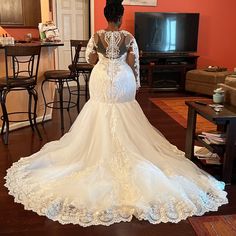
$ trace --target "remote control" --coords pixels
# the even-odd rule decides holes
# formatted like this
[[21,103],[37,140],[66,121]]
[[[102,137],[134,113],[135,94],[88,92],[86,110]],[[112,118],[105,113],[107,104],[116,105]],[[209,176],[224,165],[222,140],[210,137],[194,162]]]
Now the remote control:
[[200,101],[195,101],[196,104],[205,105],[207,105],[207,103]]

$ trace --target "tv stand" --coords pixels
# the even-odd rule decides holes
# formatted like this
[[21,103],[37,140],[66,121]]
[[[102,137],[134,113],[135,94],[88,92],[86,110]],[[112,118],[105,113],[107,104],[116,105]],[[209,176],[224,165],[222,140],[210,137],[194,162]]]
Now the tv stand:
[[179,90],[184,90],[185,86],[185,77],[188,70],[196,69],[198,56],[193,54],[183,53],[140,53],[140,58],[141,80],[141,85],[145,87],[145,86],[150,88],[154,90],[164,90],[168,91]]

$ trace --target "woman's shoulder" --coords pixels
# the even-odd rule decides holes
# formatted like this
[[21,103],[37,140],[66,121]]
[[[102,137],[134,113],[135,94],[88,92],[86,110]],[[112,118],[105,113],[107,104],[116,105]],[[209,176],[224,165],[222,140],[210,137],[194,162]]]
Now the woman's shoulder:
[[133,35],[129,32],[125,30],[122,30],[123,36],[124,34],[125,42],[127,45],[130,45],[131,42],[135,41],[135,39]]
[[106,31],[102,29],[99,29],[101,30],[96,30],[98,31],[94,32],[94,35],[100,35]]
[[121,31],[125,36],[134,37],[129,31],[125,30],[121,30]]

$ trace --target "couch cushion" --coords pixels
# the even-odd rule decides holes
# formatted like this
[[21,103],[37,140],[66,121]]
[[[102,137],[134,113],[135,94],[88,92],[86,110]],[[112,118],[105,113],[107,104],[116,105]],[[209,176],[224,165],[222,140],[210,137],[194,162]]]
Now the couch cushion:
[[185,84],[185,90],[188,91],[197,93],[202,94],[208,95],[212,96],[213,95],[213,91],[217,88],[217,84],[207,83],[205,83],[197,81],[191,80],[187,80]]
[[187,72],[186,76],[186,80],[197,81],[204,83],[209,83],[213,84],[222,83],[225,81],[225,77],[232,72],[227,71],[219,72],[209,72],[202,70],[198,69],[196,70],[191,70]]
[[225,80],[225,84],[232,87],[236,88],[236,74],[232,75],[228,75]]

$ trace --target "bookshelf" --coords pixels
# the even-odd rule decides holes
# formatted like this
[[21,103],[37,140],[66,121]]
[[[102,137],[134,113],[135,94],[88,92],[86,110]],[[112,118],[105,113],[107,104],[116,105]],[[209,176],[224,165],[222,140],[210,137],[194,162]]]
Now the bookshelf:
[[221,158],[224,155],[225,151],[225,145],[221,144],[209,144],[204,141],[203,138],[202,138],[198,136],[200,134],[196,134],[195,139],[197,141],[203,146],[207,148],[207,149],[213,153],[217,153]]

